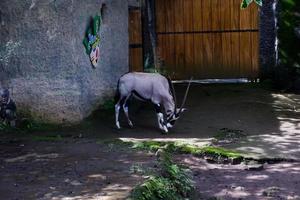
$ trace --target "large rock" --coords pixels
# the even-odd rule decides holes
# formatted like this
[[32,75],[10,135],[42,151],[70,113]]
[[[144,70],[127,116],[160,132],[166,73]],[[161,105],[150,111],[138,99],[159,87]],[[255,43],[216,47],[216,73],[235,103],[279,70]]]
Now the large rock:
[[[21,0],[0,0],[0,86],[9,88],[20,111],[30,114],[36,119],[46,122],[57,123],[76,123],[86,117],[108,97],[112,96],[119,76],[128,70],[128,1],[111,0]],[[101,29],[101,56],[98,67],[94,69],[91,65],[82,43],[90,18],[99,13],[102,3],[106,4],[104,11],[103,22]]]

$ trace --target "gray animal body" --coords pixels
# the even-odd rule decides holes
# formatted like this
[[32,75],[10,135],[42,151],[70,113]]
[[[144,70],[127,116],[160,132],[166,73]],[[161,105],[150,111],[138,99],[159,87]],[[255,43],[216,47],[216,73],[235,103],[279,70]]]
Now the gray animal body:
[[[129,126],[133,127],[133,124],[129,117],[128,108],[128,100],[132,97],[144,101],[150,101],[154,104],[157,115],[158,126],[163,132],[167,133],[169,128],[172,128],[182,112],[186,110],[183,107],[187,95],[188,89],[187,90],[181,108],[176,108],[176,102],[175,91],[173,86],[170,80],[163,76],[157,73],[152,73],[130,72],[120,77],[117,88],[115,110],[115,119],[116,127],[120,130],[119,115],[120,110],[122,107],[128,122]],[[173,91],[172,95],[171,87]],[[189,89],[190,83],[188,87]]]

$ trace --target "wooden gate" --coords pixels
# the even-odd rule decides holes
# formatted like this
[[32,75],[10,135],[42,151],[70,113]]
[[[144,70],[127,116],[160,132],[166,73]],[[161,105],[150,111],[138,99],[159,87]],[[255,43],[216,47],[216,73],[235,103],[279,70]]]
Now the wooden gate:
[[142,27],[141,12],[140,8],[136,7],[130,7],[129,10],[129,67],[130,71],[143,71],[143,57],[142,38]]
[[258,9],[257,5],[252,5],[248,8],[244,10],[240,9],[241,0],[156,0],[155,6],[156,20],[156,29],[158,45],[158,53],[162,62],[162,66],[169,74],[178,79],[187,79],[192,76],[197,79],[210,78],[257,78],[259,74],[259,50]]

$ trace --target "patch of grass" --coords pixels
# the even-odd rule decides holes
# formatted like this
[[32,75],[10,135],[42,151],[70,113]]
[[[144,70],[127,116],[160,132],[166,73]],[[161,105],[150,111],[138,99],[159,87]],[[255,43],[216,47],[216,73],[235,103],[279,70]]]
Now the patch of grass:
[[194,190],[194,183],[191,177],[189,170],[185,168],[174,163],[173,162],[169,154],[165,152],[162,158],[159,162],[160,170],[158,175],[153,175],[142,184],[138,186],[133,190],[129,199],[134,200],[152,200],[156,199],[171,200],[177,200],[188,199],[192,194]]
[[0,122],[0,131],[3,132],[10,132],[14,131],[15,128],[14,128],[3,122]]
[[177,193],[176,195],[176,189],[173,185],[168,179],[158,176],[153,176],[155,177],[151,177],[146,181],[142,184],[136,187],[133,191],[131,195],[130,200],[153,200],[157,199],[172,200],[177,200],[181,199]]
[[51,124],[38,122],[34,121],[31,121],[26,119],[24,120],[23,120],[17,128],[18,131],[32,132],[41,131],[51,131],[56,130],[61,127],[58,125]]
[[102,109],[105,110],[110,111],[114,110],[114,106],[115,106],[114,100],[110,99],[108,100],[106,100],[101,106]]
[[16,127],[12,127],[9,125],[5,123],[0,122],[0,131],[6,133],[22,133],[35,132],[40,131],[38,132],[53,131],[62,128],[62,126],[58,125],[44,123],[40,123],[35,121],[32,121],[28,119],[19,119],[21,120],[17,120],[17,122]]
[[31,138],[33,141],[39,141],[50,142],[54,142],[61,141],[63,139],[61,135],[51,136],[42,136],[32,135]]
[[202,154],[216,156],[221,156],[227,158],[242,158],[242,155],[238,152],[237,152],[223,148],[219,147],[205,147],[201,148],[201,150]]

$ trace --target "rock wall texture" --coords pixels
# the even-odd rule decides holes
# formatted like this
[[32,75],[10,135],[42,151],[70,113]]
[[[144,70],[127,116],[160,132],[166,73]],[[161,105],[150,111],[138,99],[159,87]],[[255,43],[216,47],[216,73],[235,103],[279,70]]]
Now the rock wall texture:
[[[128,71],[128,25],[128,2],[120,0],[7,0],[0,0],[0,87],[8,87],[20,110],[29,114],[40,121],[55,123],[76,123],[86,117],[108,97],[112,96],[119,76]],[[101,57],[97,68],[92,68],[89,58],[82,43],[86,29],[92,16],[100,13],[102,2],[106,5],[103,11],[103,23],[101,29],[101,43],[100,47]]]
[[261,74],[262,78],[271,78],[274,67],[276,66],[278,57],[277,52],[277,48],[278,48],[276,39],[277,35],[277,0],[264,0],[263,5],[260,10],[260,58]]

